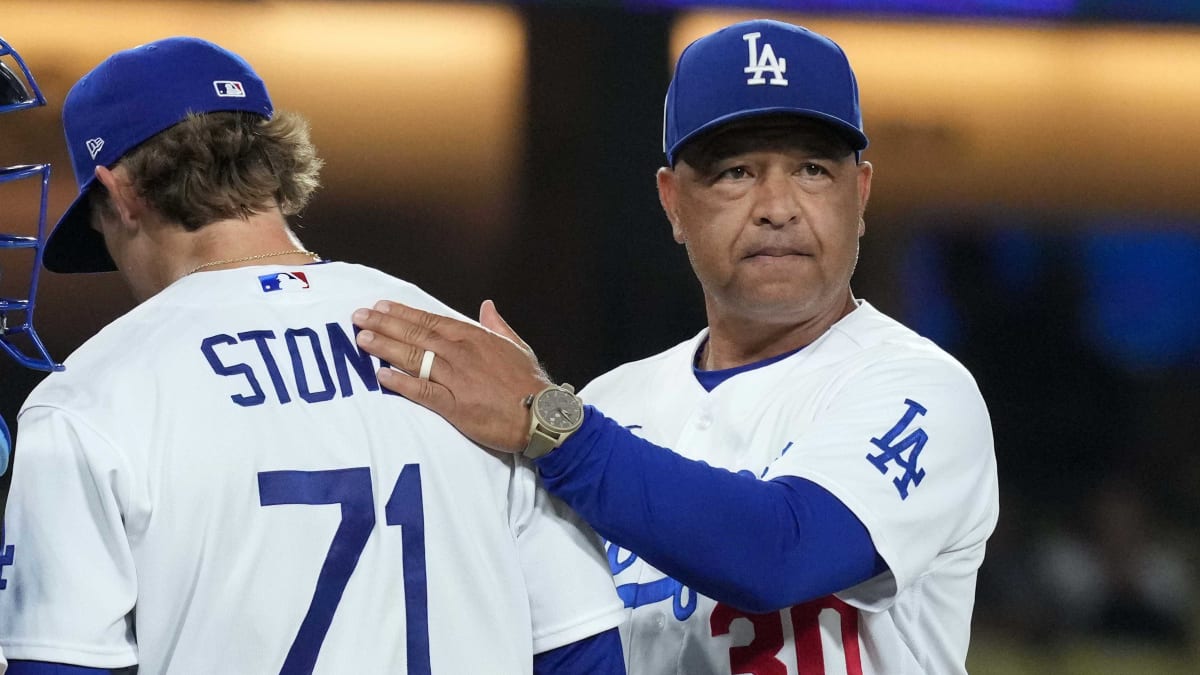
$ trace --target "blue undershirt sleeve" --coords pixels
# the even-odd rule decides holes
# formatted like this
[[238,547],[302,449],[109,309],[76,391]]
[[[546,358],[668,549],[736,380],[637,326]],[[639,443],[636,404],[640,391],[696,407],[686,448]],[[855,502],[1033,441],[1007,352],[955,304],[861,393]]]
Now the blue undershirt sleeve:
[[546,488],[573,508],[605,538],[637,555],[666,574],[702,594],[748,612],[773,611],[841,591],[887,570],[864,526],[843,503],[815,483],[795,476],[763,481],[748,472],[736,473],[686,458],[637,436],[588,405],[584,425],[558,449],[535,461]]
[[591,675],[625,675],[626,671],[619,631],[614,628],[553,650],[534,655],[533,664],[533,675],[569,675],[579,673],[587,673]]
[[49,662],[15,660],[10,662],[5,675],[108,675],[127,672],[135,673],[136,669],[123,669],[114,671],[106,668],[96,668]]

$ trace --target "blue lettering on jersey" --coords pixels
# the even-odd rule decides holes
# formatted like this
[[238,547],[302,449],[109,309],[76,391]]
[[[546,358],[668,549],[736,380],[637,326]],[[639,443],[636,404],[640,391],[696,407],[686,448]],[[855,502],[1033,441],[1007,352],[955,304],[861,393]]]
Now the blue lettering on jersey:
[[219,344],[232,345],[238,344],[238,340],[230,335],[220,334],[203,339],[201,346],[201,351],[215,373],[226,377],[239,375],[245,377],[253,393],[249,396],[242,394],[234,394],[230,397],[233,402],[241,406],[253,406],[262,404],[265,400],[265,395],[251,367],[243,362],[232,366],[223,365],[214,348]]
[[[902,500],[908,499],[910,486],[918,486],[927,473],[917,465],[920,454],[928,440],[928,435],[922,428],[918,428],[901,440],[896,440],[913,422],[917,416],[926,414],[927,410],[917,402],[906,399],[907,410],[898,422],[881,438],[873,438],[869,441],[883,452],[877,455],[868,454],[866,457],[883,475],[888,473],[888,464],[893,462],[904,471],[903,475],[893,480]],[[907,460],[901,454],[909,450]]]
[[[237,333],[236,337],[221,333],[201,340],[200,350],[213,372],[222,377],[244,378],[244,390],[230,395],[230,400],[239,406],[248,407],[265,404],[269,397],[261,383],[269,379],[274,395],[273,400],[281,404],[291,403],[293,390],[306,403],[318,403],[331,400],[339,395],[345,399],[355,393],[353,371],[365,391],[378,391],[387,395],[398,395],[378,385],[376,367],[388,367],[389,363],[376,359],[357,347],[353,337],[337,322],[326,323],[323,331],[309,327],[289,328],[283,332],[282,346],[274,330],[254,330]],[[291,364],[291,372],[284,374],[272,348],[285,348],[289,357],[282,362]],[[322,339],[322,331],[329,341]]]
[[[300,395],[306,402],[313,403],[325,401],[332,399],[336,392],[322,348],[321,342],[315,331],[310,328],[298,328],[285,331],[285,337]],[[320,391],[313,391],[309,384],[309,377],[304,365],[298,338],[304,337],[309,345],[309,350],[314,359],[323,387]]]
[[[327,329],[334,366],[342,397],[349,397],[354,393],[348,367],[353,367],[358,376],[368,391],[377,391],[380,387],[376,375],[376,367],[372,356],[358,348],[353,338],[349,337],[337,323],[328,323]],[[353,329],[355,337],[361,329],[355,325]]]
[[[783,448],[779,454],[777,458],[782,458],[794,444],[790,440]],[[763,478],[769,469],[771,465],[767,465],[762,471],[758,478]]]
[[277,396],[280,402],[285,404],[290,402],[291,398],[285,385],[277,363],[266,341],[276,339],[275,332],[268,330],[240,332],[237,336],[243,341],[255,341],[262,359],[266,367]]
[[[658,580],[642,584],[632,583],[618,585],[616,589],[626,608],[634,608],[659,602],[671,598],[674,616],[680,621],[684,621],[694,613],[698,604],[698,597],[696,593],[673,578],[665,576]],[[625,559],[620,559],[621,548],[610,542],[606,542],[606,551],[611,572],[615,576],[638,560],[637,556],[630,551]],[[686,594],[687,600],[683,601]]]
[[6,546],[4,543],[4,531],[0,527],[0,590],[7,589],[8,581],[3,577],[4,567],[14,565],[15,546],[10,544]]

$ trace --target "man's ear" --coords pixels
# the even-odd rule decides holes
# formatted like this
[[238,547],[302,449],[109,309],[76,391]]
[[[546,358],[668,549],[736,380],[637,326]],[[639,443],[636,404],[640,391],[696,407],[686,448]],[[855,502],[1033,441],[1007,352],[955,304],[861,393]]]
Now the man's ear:
[[671,167],[662,167],[657,172],[656,176],[660,203],[671,225],[673,237],[677,243],[685,243],[685,237],[682,230],[678,213],[678,176]]
[[859,195],[859,221],[858,234],[861,238],[865,233],[865,222],[863,216],[870,196],[873,173],[873,165],[869,162],[863,161],[858,166],[858,182],[857,187]]
[[118,166],[111,170],[103,166],[96,166],[95,175],[98,181],[106,188],[114,211],[124,224],[134,224],[142,218],[147,206],[138,194],[128,173],[124,167]]

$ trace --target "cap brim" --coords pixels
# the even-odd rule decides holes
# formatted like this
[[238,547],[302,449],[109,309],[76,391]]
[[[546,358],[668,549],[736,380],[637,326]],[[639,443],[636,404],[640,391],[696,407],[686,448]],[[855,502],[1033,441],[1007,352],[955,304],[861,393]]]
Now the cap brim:
[[108,252],[102,235],[91,227],[90,208],[88,193],[95,179],[94,178],[83,186],[80,193],[60,219],[49,237],[43,251],[43,264],[46,269],[59,273],[92,273],[118,271]]
[[828,124],[832,130],[843,136],[855,153],[867,148],[868,139],[861,130],[834,116],[809,109],[786,107],[766,107],[739,111],[712,120],[677,140],[667,153],[672,165],[678,156],[679,150],[689,142],[708,132],[736,121],[772,115],[791,115],[816,120]]

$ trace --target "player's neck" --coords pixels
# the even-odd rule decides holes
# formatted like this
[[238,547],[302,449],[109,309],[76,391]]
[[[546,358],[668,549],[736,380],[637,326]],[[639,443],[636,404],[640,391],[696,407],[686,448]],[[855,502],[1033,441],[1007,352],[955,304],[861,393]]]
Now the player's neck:
[[291,231],[281,213],[276,208],[268,212],[253,215],[246,219],[230,219],[210,223],[193,232],[180,230],[175,233],[177,254],[171,257],[171,272],[173,280],[196,273],[265,264],[297,265],[312,262],[314,258],[304,247]]
[[852,295],[847,293],[846,302],[814,316],[801,320],[783,323],[770,318],[750,317],[719,312],[708,302],[709,336],[697,361],[700,370],[723,370],[747,365],[805,347],[824,335],[830,327],[858,306]]
[[315,259],[293,235],[278,208],[246,218],[216,221],[190,232],[179,224],[147,215],[138,224],[135,233],[119,240],[114,258],[138,302],[144,301],[180,279],[198,271],[225,269],[260,264],[276,264],[295,265],[311,262]]

